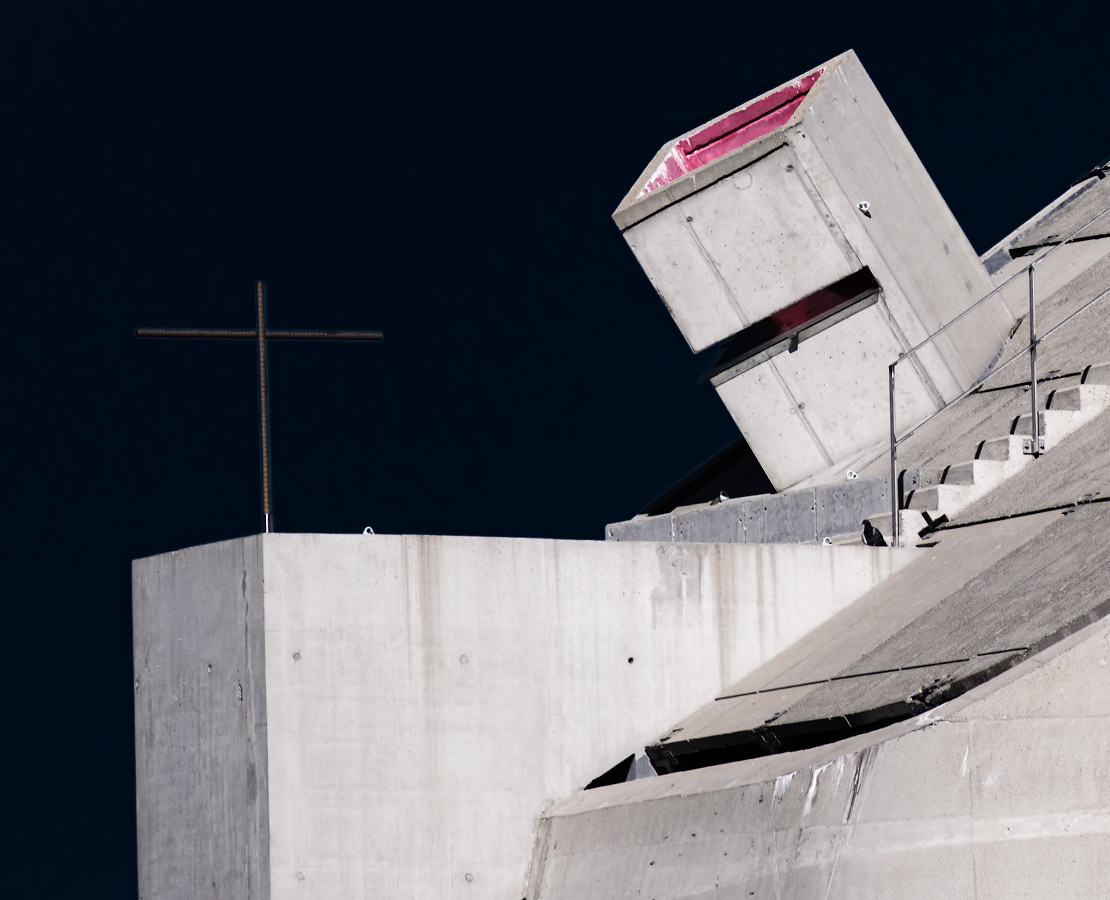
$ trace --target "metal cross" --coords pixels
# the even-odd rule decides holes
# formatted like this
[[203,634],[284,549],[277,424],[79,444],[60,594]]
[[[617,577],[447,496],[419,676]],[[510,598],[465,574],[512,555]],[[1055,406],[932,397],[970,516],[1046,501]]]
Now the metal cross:
[[265,533],[273,532],[273,520],[271,502],[271,482],[267,346],[269,340],[334,340],[379,341],[384,337],[380,331],[307,331],[271,330],[266,328],[266,290],[264,281],[257,281],[255,287],[256,311],[256,326],[254,330],[232,329],[139,328],[134,332],[137,338],[249,339],[257,341],[263,521]]

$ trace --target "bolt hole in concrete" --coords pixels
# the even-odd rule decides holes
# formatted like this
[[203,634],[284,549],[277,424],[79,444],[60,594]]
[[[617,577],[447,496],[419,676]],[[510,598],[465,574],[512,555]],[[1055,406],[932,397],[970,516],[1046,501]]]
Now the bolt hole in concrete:
[[460,664],[467,664],[469,661],[468,656],[465,654],[459,656],[459,660]]
[[295,651],[292,656],[292,657],[294,661],[298,661],[301,659],[301,655],[299,651]]
[[627,661],[629,665],[634,663],[634,657],[628,657]]
[[473,881],[473,877],[472,873],[467,872],[464,877],[466,882],[471,882]]

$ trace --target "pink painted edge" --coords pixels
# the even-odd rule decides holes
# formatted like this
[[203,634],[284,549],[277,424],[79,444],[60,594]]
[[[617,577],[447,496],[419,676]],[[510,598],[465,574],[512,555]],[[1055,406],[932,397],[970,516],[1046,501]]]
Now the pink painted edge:
[[675,144],[640,191],[642,196],[774,130],[789,121],[825,69],[819,69],[788,85],[728,115]]

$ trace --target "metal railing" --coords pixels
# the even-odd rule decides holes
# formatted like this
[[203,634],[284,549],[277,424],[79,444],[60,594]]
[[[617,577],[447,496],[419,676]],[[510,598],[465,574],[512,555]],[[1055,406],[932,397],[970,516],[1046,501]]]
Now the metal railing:
[[[1110,293],[1110,287],[1104,290],[1040,336],[1036,333],[1035,284],[1035,267],[1075,238],[1078,234],[1110,212],[1110,206],[1093,217],[989,292],[962,313],[897,358],[889,367],[890,463],[890,488],[892,519],[892,547],[899,547],[901,501],[897,481],[897,450],[900,445],[954,404],[968,396],[989,379],[1028,353],[1030,360],[1031,430],[1031,453],[1039,455],[1042,445],[1039,420],[1036,364],[1038,344],[1075,317]],[[1029,305],[1028,322],[1029,344],[1001,365],[989,367],[971,386],[936,410],[901,436],[897,436],[895,403],[896,377],[896,366],[919,351],[1021,276],[1028,272]]]

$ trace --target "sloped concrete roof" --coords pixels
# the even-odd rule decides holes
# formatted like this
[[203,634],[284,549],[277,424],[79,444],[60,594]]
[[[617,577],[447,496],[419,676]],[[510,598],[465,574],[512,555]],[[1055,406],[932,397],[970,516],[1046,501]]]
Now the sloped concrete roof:
[[542,821],[527,897],[531,900],[609,900],[614,897],[692,900],[729,897],[875,900],[953,897],[1000,900],[1018,897],[1097,897],[1105,895],[1105,866],[1110,854],[1110,756],[1110,619],[1102,619],[959,698],[921,716],[830,745],[581,792],[554,806]]
[[658,771],[677,771],[824,743],[917,715],[972,688],[1110,612],[1110,505],[1094,502],[1063,512],[1049,512],[947,532],[923,556],[786,652],[734,686],[647,749]]

